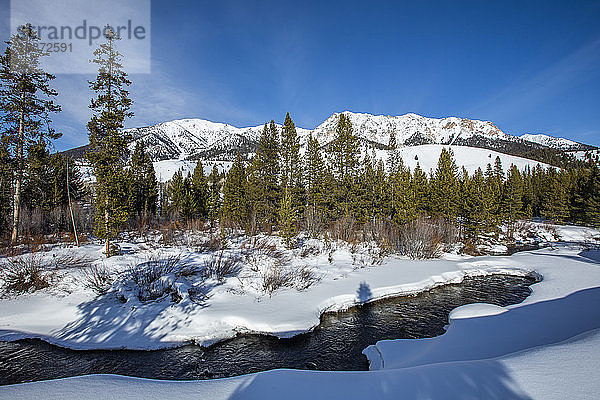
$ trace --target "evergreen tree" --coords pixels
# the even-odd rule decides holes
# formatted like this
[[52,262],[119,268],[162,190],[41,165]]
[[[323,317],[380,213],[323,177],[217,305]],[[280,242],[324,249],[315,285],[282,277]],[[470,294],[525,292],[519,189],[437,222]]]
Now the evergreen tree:
[[280,234],[284,239],[286,247],[290,248],[294,237],[296,233],[296,225],[297,217],[296,210],[292,203],[291,187],[285,186],[279,211],[278,226],[279,224]]
[[323,184],[325,172],[325,165],[320,153],[319,144],[316,138],[315,139],[310,132],[308,140],[305,158],[305,168],[306,172],[305,179],[306,188],[307,204],[317,210],[324,212],[326,208],[325,201],[326,195]]
[[502,215],[507,222],[511,223],[522,217],[523,180],[519,171],[515,165],[511,165],[504,185],[502,201]]
[[28,152],[23,186],[22,199],[22,203],[28,210],[38,210],[42,212],[43,218],[53,208],[52,187],[52,173],[51,156],[44,143],[37,143],[30,145]]
[[4,55],[0,59],[0,105],[4,124],[3,139],[9,150],[13,149],[12,153],[6,154],[11,160],[11,165],[14,175],[12,235],[11,239],[13,243],[17,242],[26,159],[30,145],[40,146],[45,145],[47,141],[61,137],[50,126],[50,119],[49,114],[60,111],[60,107],[52,99],[58,94],[50,85],[51,81],[56,77],[43,71],[40,66],[40,58],[47,55],[38,44],[39,39],[30,23],[18,28],[17,34],[13,35],[7,43]]
[[415,200],[416,188],[413,184],[413,178],[410,170],[401,165],[397,168],[396,172],[391,175],[391,187],[394,193],[393,208],[393,219],[398,224],[403,224],[411,222],[418,216],[417,203]]
[[218,171],[214,164],[211,172],[208,177],[208,189],[209,193],[208,204],[208,217],[212,224],[218,219],[220,213],[221,203],[221,198],[222,176]]
[[352,124],[343,112],[339,117],[334,138],[328,147],[329,161],[331,165],[331,169],[336,182],[336,192],[335,192],[337,211],[337,215],[349,214],[351,205],[350,201],[352,197],[352,190],[355,178],[358,174],[359,156],[360,152],[358,139],[353,133]]
[[431,183],[431,208],[433,213],[444,217],[448,219],[453,219],[458,216],[459,206],[459,192],[458,169],[454,160],[452,151],[443,148],[438,161],[438,165]]
[[[488,226],[498,225],[501,220],[501,214],[502,188],[503,184],[502,179],[503,173],[502,169],[498,170],[492,170],[491,164],[488,164],[485,175],[486,187],[486,204],[488,204],[487,211]],[[497,157],[496,161],[501,160]],[[499,166],[497,162],[495,166]]]
[[249,201],[248,185],[244,163],[240,155],[238,154],[231,168],[227,174],[225,180],[223,187],[223,203],[221,209],[223,218],[230,223],[240,226],[246,226],[248,222],[249,212],[249,208],[248,199]]
[[472,177],[466,176],[464,190],[464,211],[463,215],[465,236],[471,243],[476,243],[480,234],[483,233],[486,227],[487,214],[486,197],[486,189],[485,180],[481,168],[477,169]]
[[574,208],[573,213],[578,222],[594,226],[600,226],[600,170],[596,161],[589,159],[587,169],[578,177],[574,193],[573,204]]
[[147,219],[153,217],[156,213],[158,194],[158,184],[153,165],[145,149],[143,141],[137,142],[131,159],[130,176],[129,180],[131,185],[130,192],[130,209],[137,218],[142,218]]
[[116,237],[121,227],[128,217],[128,190],[127,173],[125,169],[127,157],[127,143],[128,139],[122,130],[125,119],[134,115],[130,110],[132,101],[126,88],[130,83],[121,63],[121,56],[115,47],[115,42],[118,38],[107,26],[105,37],[107,41],[101,44],[94,52],[95,57],[92,61],[98,65],[98,74],[95,80],[89,82],[90,88],[96,93],[96,97],[91,100],[92,117],[88,124],[90,147],[87,156],[97,180],[95,205],[96,215],[95,231],[97,235],[105,240],[105,251],[108,257],[113,253],[110,246],[110,241]]
[[175,214],[177,219],[187,219],[190,213],[191,197],[189,183],[189,179],[186,183],[186,178],[184,178],[182,170],[178,170],[168,184],[167,190],[168,202],[168,208],[170,212]]
[[542,211],[542,216],[556,223],[564,223],[569,215],[569,183],[565,171],[558,171],[553,168],[548,168],[546,185],[547,183],[546,193],[543,200]]
[[11,188],[13,180],[13,173],[10,160],[8,146],[8,138],[5,132],[0,132],[0,235],[1,235],[9,230],[10,226],[9,220],[11,211]]
[[429,197],[429,183],[427,177],[425,173],[421,168],[418,162],[414,170],[412,175],[411,186],[413,188],[414,196],[414,200],[415,210],[418,215],[423,215],[427,213],[429,209],[430,198]]
[[258,144],[257,151],[248,170],[248,175],[249,189],[253,211],[257,219],[258,224],[269,228],[277,221],[277,211],[279,207],[280,190],[278,181],[280,173],[279,158],[279,132],[273,120],[269,126],[265,125]]
[[57,153],[51,157],[52,172],[50,181],[53,201],[53,206],[64,208],[69,206],[69,195],[71,202],[81,201],[87,193],[79,170],[68,156]]
[[396,138],[396,134],[393,129],[390,134],[387,151],[388,153],[388,157],[387,162],[388,170],[391,174],[394,171],[396,171],[402,161],[398,148]]
[[206,220],[209,215],[209,192],[208,181],[204,173],[203,165],[199,159],[193,173],[191,179],[191,193],[193,208],[193,216],[202,220]]
[[285,119],[281,134],[281,147],[280,151],[281,157],[281,184],[282,188],[288,187],[291,188],[290,194],[293,204],[298,204],[301,200],[293,197],[300,195],[300,193],[297,193],[302,186],[302,171],[299,152],[300,146],[299,139],[293,122],[288,112]]
[[347,116],[342,113],[339,117],[333,141],[328,146],[329,159],[335,179],[343,182],[346,178],[356,176],[359,162],[359,156],[360,152],[358,138],[353,134],[353,130],[351,122]]

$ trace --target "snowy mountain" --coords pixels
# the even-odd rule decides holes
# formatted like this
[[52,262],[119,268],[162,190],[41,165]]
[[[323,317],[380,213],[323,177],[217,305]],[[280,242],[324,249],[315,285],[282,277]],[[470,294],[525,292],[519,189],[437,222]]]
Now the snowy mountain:
[[562,138],[553,137],[548,135],[542,134],[525,134],[521,136],[521,139],[547,147],[559,150],[568,151],[575,151],[592,150],[594,146],[588,146],[568,139]]
[[[398,116],[375,115],[345,111],[344,113],[352,123],[354,132],[364,145],[363,149],[375,151],[379,154],[387,147],[391,132],[395,133],[398,146],[440,145],[465,146],[496,151],[517,156],[521,156],[540,149],[550,149],[564,151],[583,151],[595,148],[569,140],[543,135],[525,135],[518,137],[503,132],[491,122],[450,117],[441,119],[424,117],[416,114],[406,114]],[[225,162],[232,161],[238,153],[248,158],[255,150],[263,126],[240,128],[224,123],[217,123],[200,119],[181,119],[146,127],[127,129],[132,139],[130,149],[134,148],[137,142],[143,140],[153,161],[180,160],[192,161],[196,160]],[[340,114],[336,112],[314,129],[310,130],[297,127],[301,143],[304,147],[311,132],[324,148],[334,139],[336,125]],[[81,158],[86,146],[68,151],[75,158]]]

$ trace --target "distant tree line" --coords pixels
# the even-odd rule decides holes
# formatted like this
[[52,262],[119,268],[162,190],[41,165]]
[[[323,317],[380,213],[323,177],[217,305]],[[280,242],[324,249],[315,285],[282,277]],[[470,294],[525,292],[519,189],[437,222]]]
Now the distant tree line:
[[[256,151],[250,161],[237,157],[226,174],[214,167],[207,176],[200,160],[189,175],[179,170],[167,184],[159,184],[143,142],[139,141],[131,155],[128,146],[131,140],[123,129],[125,120],[133,115],[127,87],[131,84],[121,64],[121,57],[115,46],[116,36],[109,31],[94,53],[99,74],[88,84],[94,94],[90,103],[92,116],[87,126],[90,144],[87,156],[97,182],[86,189],[78,169],[64,156],[50,153],[51,142],[61,136],[51,128],[51,114],[61,111],[54,99],[57,94],[50,84],[55,77],[41,70],[38,63],[44,54],[37,50],[37,37],[28,24],[12,37],[0,62],[0,107],[2,122],[0,133],[0,236],[17,244],[20,237],[71,231],[66,207],[75,202],[77,224],[105,242],[107,256],[117,251],[111,244],[123,229],[145,230],[159,223],[187,223],[198,220],[214,227],[245,230],[247,234],[278,232],[290,247],[299,231],[307,231],[314,236],[323,236],[334,225],[349,231],[364,231],[367,226],[406,227],[418,220],[442,220],[458,229],[465,242],[477,243],[482,236],[497,234],[502,224],[510,228],[519,220],[539,217],[558,223],[568,222],[598,226],[600,222],[600,173],[597,160],[589,159],[577,162],[562,160],[563,168],[527,168],[522,171],[511,165],[505,172],[499,157],[482,169],[471,173],[457,167],[451,150],[443,149],[434,172],[423,171],[418,164],[412,169],[405,167],[393,132],[387,146],[387,165],[363,148],[345,114],[339,116],[333,140],[323,144],[310,134],[303,153],[292,117],[288,113],[281,128],[272,121],[264,125]],[[537,157],[559,157],[554,152]]]
[[[502,223],[510,227],[518,220],[540,217],[558,224],[568,222],[600,226],[600,174],[597,162],[590,159],[577,168],[545,168],[539,165],[521,171],[513,164],[505,171],[500,158],[471,174],[457,166],[451,150],[442,149],[436,170],[426,174],[418,164],[411,170],[405,166],[399,153],[394,134],[389,138],[387,165],[364,152],[362,157],[358,138],[354,135],[351,124],[343,113],[339,117],[333,141],[323,146],[311,135],[308,139],[306,152],[301,155],[298,135],[288,113],[281,131],[273,122],[264,126],[255,155],[248,163],[238,156],[220,186],[218,173],[214,169],[207,182],[201,162],[187,178],[179,171],[168,185],[164,208],[181,220],[197,218],[215,223],[218,218],[223,225],[242,228],[251,233],[279,231],[288,243],[298,230],[319,226],[321,230],[341,219],[353,219],[356,229],[376,220],[390,222],[398,226],[409,224],[420,217],[438,217],[458,226],[465,240],[477,242],[482,234],[496,234]],[[208,198],[221,200],[208,203]]]

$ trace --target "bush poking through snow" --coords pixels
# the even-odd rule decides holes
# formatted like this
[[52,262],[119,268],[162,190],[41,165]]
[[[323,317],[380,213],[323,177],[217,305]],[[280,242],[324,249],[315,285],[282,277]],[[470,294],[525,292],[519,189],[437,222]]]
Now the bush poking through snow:
[[348,242],[354,241],[355,237],[356,229],[356,220],[352,217],[348,216],[344,216],[336,221],[330,228],[330,235],[332,239],[336,240],[340,240]]
[[101,265],[92,265],[82,270],[83,280],[84,286],[94,291],[98,295],[102,295],[108,292],[113,283],[114,279],[112,275],[106,266],[103,264]]
[[68,253],[62,253],[53,257],[52,263],[54,269],[64,269],[85,268],[90,266],[92,259],[87,255],[75,252],[70,252]]
[[43,257],[40,253],[32,252],[19,257],[14,257],[4,260],[1,270],[2,277],[6,291],[11,292],[31,292],[51,286],[51,274],[46,271],[44,263]]
[[440,233],[440,228],[424,217],[420,217],[401,228],[400,235],[400,241],[399,246],[400,253],[413,259],[420,259],[435,258],[440,256],[442,252],[442,236]]
[[155,300],[162,297],[167,294],[174,295],[177,291],[174,285],[175,278],[183,268],[179,255],[165,257],[155,256],[150,260],[134,267],[129,268],[127,275],[137,288],[138,294],[139,301],[148,301]]
[[292,273],[279,264],[275,264],[268,267],[264,272],[262,276],[262,285],[263,291],[271,296],[276,290],[285,287],[293,287],[294,277]]
[[226,277],[238,274],[241,269],[241,258],[234,255],[224,255],[224,251],[222,249],[220,252],[212,254],[209,259],[205,261],[204,268],[204,273],[206,277],[212,277],[222,282]]
[[271,296],[276,290],[287,287],[290,288],[295,288],[300,291],[307,289],[315,283],[321,280],[321,277],[317,276],[312,268],[306,266],[298,268],[287,268],[280,264],[276,263],[268,267],[262,274],[262,287],[263,291]]

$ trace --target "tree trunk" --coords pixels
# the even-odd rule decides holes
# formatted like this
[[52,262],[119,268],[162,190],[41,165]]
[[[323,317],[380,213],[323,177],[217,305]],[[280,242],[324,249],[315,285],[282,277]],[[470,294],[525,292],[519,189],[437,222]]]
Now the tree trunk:
[[[15,244],[18,238],[18,229],[20,217],[21,185],[22,187],[23,172],[24,134],[24,111],[21,109],[19,121],[19,128],[16,153],[17,157],[17,166],[15,188],[13,203],[13,225],[12,229],[11,242]],[[21,101],[24,102],[24,92],[21,95]]]
[[105,233],[106,237],[105,248],[105,253],[108,258],[110,255],[110,242],[109,221],[109,216],[108,201],[108,197],[105,201],[105,210],[104,214],[105,220]]

